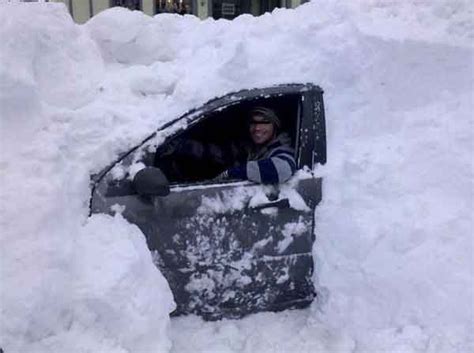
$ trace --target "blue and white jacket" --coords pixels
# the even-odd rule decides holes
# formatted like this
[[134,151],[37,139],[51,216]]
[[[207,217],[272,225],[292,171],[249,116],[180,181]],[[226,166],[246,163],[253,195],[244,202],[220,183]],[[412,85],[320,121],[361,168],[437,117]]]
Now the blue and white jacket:
[[294,157],[294,150],[291,146],[291,139],[286,133],[282,133],[265,146],[250,152],[248,155],[247,162],[231,168],[227,170],[225,174],[232,179],[243,179],[265,184],[271,184],[282,183],[286,181],[295,173],[296,167],[296,163]]

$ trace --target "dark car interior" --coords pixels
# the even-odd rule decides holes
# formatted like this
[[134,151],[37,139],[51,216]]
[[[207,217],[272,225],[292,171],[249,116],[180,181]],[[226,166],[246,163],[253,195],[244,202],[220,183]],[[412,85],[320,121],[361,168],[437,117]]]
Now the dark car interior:
[[[204,115],[197,123],[179,135],[172,138],[156,150],[154,165],[162,170],[171,184],[181,183],[200,182],[212,179],[231,166],[218,161],[211,158],[201,159],[191,155],[180,153],[187,141],[198,141],[201,146],[218,146],[223,149],[230,145],[235,147],[250,142],[248,121],[249,113],[254,107],[261,106],[273,109],[282,122],[281,131],[288,133],[292,140],[293,147],[295,146],[300,96],[298,94],[259,98],[245,101],[220,111],[214,111]],[[246,159],[233,162],[244,162]]]

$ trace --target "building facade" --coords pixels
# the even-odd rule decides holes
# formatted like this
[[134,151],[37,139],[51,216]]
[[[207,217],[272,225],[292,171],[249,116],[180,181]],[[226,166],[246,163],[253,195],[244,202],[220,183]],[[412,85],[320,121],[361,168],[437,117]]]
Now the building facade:
[[98,13],[108,8],[116,6],[120,6],[128,8],[132,10],[139,10],[151,16],[161,13],[175,13],[183,15],[188,14],[195,15],[202,19],[209,17],[216,19],[223,18],[228,19],[232,19],[242,14],[247,13],[256,16],[269,12],[278,7],[289,8],[294,8],[309,0],[49,0],[52,2],[62,2],[66,5],[75,21],[79,23],[83,23]]

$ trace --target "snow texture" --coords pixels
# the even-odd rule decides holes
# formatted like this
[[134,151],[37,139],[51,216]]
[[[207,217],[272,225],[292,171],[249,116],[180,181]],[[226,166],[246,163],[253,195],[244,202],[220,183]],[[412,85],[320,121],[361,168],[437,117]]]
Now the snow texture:
[[[84,25],[74,25],[64,5],[52,3],[28,4],[0,2],[0,306],[0,346],[7,352],[374,352],[474,352],[473,168],[473,46],[474,34],[473,3],[469,0],[397,1],[371,0],[354,2],[322,0],[309,2],[293,10],[278,9],[257,18],[245,14],[231,21],[162,14],[152,18],[119,7],[102,12]],[[118,215],[88,217],[89,177],[146,137],[160,125],[209,100],[236,90],[297,82],[312,82],[324,88],[328,137],[328,164],[315,172],[324,177],[323,200],[316,210],[315,276],[318,298],[309,310],[253,315],[239,321],[225,320],[208,324],[193,316],[169,320],[174,303],[167,284],[154,265],[141,232]],[[305,207],[294,198],[294,207]]]

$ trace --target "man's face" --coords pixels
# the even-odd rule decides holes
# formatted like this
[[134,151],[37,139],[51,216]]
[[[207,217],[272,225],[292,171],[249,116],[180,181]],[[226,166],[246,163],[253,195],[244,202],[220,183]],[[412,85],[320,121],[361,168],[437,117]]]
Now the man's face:
[[249,130],[252,141],[257,145],[263,145],[271,141],[275,134],[275,129],[273,123],[269,122],[263,116],[257,115],[253,115],[250,121],[250,126]]

